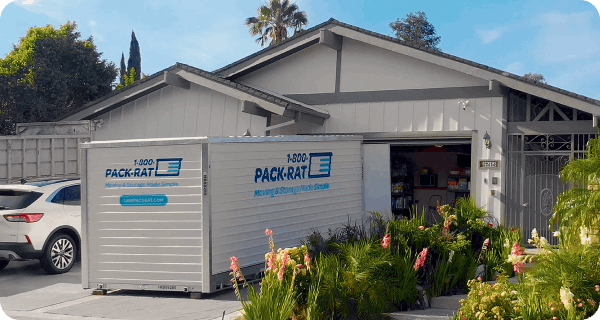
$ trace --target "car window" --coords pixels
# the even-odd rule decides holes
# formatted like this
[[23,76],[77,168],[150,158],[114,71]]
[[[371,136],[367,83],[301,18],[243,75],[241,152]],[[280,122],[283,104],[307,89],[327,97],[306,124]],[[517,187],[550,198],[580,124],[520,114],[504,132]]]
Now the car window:
[[64,195],[64,204],[67,205],[81,205],[80,189],[80,185],[75,185],[77,186],[70,186],[63,189]]
[[4,190],[0,190],[0,210],[15,209],[22,209],[27,207],[40,197],[42,193],[26,191]]
[[53,203],[57,203],[62,204],[64,200],[64,188],[60,190],[56,193],[56,195],[52,198],[51,202]]

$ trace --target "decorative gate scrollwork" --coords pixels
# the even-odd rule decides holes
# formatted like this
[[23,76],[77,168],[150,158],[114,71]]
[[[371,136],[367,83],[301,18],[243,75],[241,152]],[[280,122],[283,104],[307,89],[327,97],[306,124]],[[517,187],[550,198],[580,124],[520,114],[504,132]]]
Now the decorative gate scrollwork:
[[524,240],[530,238],[532,229],[536,228],[540,236],[544,236],[552,244],[557,244],[557,239],[552,236],[553,229],[548,225],[553,213],[553,208],[559,194],[570,186],[559,178],[560,170],[573,158],[577,159],[584,156],[585,146],[588,141],[596,136],[592,134],[560,134],[556,135],[548,134],[531,135],[519,134],[508,134],[508,150],[506,179],[507,183],[506,190],[506,225],[522,227]]

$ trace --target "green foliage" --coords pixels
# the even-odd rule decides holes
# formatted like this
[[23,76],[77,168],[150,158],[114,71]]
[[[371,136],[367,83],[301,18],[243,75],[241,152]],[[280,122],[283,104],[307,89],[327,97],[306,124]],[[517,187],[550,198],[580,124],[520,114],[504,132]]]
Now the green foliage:
[[536,73],[531,73],[531,72],[523,75],[523,77],[528,78],[541,83],[546,83],[545,78],[542,74]]
[[376,315],[388,311],[390,307],[387,297],[387,277],[381,271],[384,266],[390,267],[390,256],[379,247],[368,241],[361,241],[339,245],[339,255],[330,255],[320,256],[315,262],[318,266],[318,272],[323,274],[322,287],[320,298],[321,303],[331,318],[356,319],[372,319]]
[[438,36],[433,25],[429,23],[425,13],[420,11],[415,14],[411,13],[407,14],[406,18],[402,19],[397,19],[397,21],[390,23],[390,26],[395,33],[397,38],[411,44],[432,48],[437,50],[441,50],[437,46],[441,40],[441,36]]
[[249,29],[250,36],[260,36],[256,39],[256,43],[263,46],[270,40],[269,45],[275,45],[288,38],[288,29],[293,29],[295,33],[301,31],[303,26],[307,25],[308,21],[305,12],[299,11],[299,7],[294,3],[292,3],[288,0],[269,0],[266,5],[260,6],[257,11],[257,16],[245,19],[245,24]]
[[295,295],[293,289],[294,283],[274,281],[267,282],[263,281],[261,284],[260,296],[256,291],[252,285],[249,285],[248,296],[248,301],[241,300],[244,314],[244,320],[262,320],[266,319],[279,320],[288,320],[293,312]]
[[118,84],[116,87],[117,91],[118,90],[135,82],[136,75],[136,71],[135,68],[131,68],[129,74],[125,74],[123,78],[124,78],[124,84]]
[[[58,29],[54,29],[50,24],[45,27],[38,27],[30,28],[25,37],[20,38],[19,44],[14,46],[12,51],[3,59],[0,59],[0,75],[7,76],[14,76],[21,68],[28,68],[24,76],[17,79],[18,84],[25,82],[33,85],[34,77],[34,54],[38,40],[65,38],[75,30],[77,24],[68,22]],[[91,45],[91,41],[80,41],[86,48]]]
[[111,83],[116,78],[116,69],[113,63],[101,60],[91,37],[87,39],[81,39],[75,23],[68,23],[55,30],[52,26],[29,29],[27,33],[7,56],[0,60],[0,122],[0,134],[5,135],[14,134],[14,124],[21,122],[34,122],[53,121],[61,118],[64,114],[80,107],[86,103],[112,91]]
[[468,284],[469,288],[469,292],[467,298],[460,301],[462,306],[455,315],[454,319],[459,320],[468,319],[466,320],[501,319],[515,319],[519,311],[518,300],[518,293],[515,289],[515,285],[508,282],[505,276],[500,276],[495,284],[491,285],[485,282],[477,280],[470,280]]
[[131,70],[136,69],[138,74],[133,77],[134,81],[140,80],[141,74],[142,76],[141,69],[141,56],[139,43],[132,29],[132,32],[130,46],[129,57],[127,65],[128,74],[131,75]]
[[[121,57],[119,73],[120,73],[120,79],[119,84],[121,85],[125,85],[125,77],[127,73],[127,69],[125,63],[124,55],[122,52],[122,57]],[[119,89],[118,85],[117,88],[118,89]]]
[[[600,139],[596,138],[589,141],[586,149],[585,158],[572,161],[562,168],[560,175],[561,179],[571,183],[573,187],[559,194],[557,203],[553,208],[554,214],[550,222],[551,226],[558,226],[561,233],[572,235],[578,234],[581,227],[586,227],[592,229],[596,234],[600,228]],[[566,245],[576,245],[579,239],[576,237],[563,238],[567,241]]]
[[487,212],[481,208],[477,206],[475,200],[471,197],[466,197],[457,199],[455,207],[454,212],[457,218],[457,224],[462,227],[470,221],[480,223],[483,221],[477,219],[483,219],[487,214]]

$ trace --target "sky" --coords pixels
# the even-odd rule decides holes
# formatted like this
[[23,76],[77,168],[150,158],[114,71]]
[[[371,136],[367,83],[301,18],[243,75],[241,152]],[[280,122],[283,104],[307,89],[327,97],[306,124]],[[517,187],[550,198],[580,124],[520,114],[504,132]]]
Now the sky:
[[[531,72],[543,74],[548,84],[589,97],[600,100],[600,13],[600,0],[529,0],[482,1],[478,0],[424,0],[416,1],[378,0],[297,0],[297,6],[307,14],[310,28],[331,18],[359,27],[393,37],[390,23],[412,12],[423,11],[441,38],[440,48],[446,53],[519,75]],[[256,9],[266,0],[224,0],[216,1],[194,0],[102,0],[0,0],[0,57],[7,55],[31,27],[50,25],[57,27],[69,21],[75,21],[83,39],[92,36],[99,52],[103,52],[102,58],[119,65],[122,52],[127,62],[132,29],[134,30],[141,49],[143,74],[152,74],[180,62],[208,71],[212,71],[252,54],[261,49],[250,35],[243,23],[246,18],[256,15]]]

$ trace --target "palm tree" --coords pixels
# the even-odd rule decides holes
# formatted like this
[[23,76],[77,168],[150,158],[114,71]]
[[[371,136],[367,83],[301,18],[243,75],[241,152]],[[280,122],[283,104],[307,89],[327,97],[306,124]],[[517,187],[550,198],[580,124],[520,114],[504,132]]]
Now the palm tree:
[[245,20],[245,24],[249,29],[251,36],[259,36],[255,41],[263,47],[271,38],[269,45],[274,45],[288,38],[288,28],[294,29],[294,34],[302,30],[302,26],[307,25],[308,21],[305,12],[299,10],[298,6],[294,3],[290,4],[289,0],[269,0],[266,4],[259,7],[257,11],[257,17],[250,17]]

